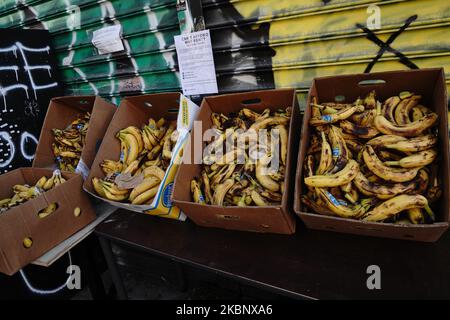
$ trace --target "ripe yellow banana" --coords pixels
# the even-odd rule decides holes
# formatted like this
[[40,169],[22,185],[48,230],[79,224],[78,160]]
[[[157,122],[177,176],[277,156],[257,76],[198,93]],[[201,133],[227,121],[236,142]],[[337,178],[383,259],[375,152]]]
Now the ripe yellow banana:
[[285,126],[283,125],[279,125],[274,128],[279,130],[280,140],[280,151],[281,163],[284,165],[286,165],[287,158],[288,138],[288,132]]
[[57,208],[57,204],[55,203],[51,203],[50,205],[43,210],[38,213],[38,217],[42,219],[48,216],[54,212]]
[[374,150],[370,145],[367,145],[363,152],[363,159],[369,170],[379,177],[387,181],[396,182],[404,182],[412,180],[417,174],[419,168],[410,169],[400,168],[394,168],[387,166],[379,159]]
[[213,198],[210,183],[210,181],[207,173],[203,169],[202,174],[202,179],[203,187],[205,194],[205,199],[207,203],[212,203]]
[[124,162],[124,164],[128,165],[132,162],[138,158],[139,152],[139,146],[137,141],[133,134],[129,133],[121,132],[118,133],[118,138],[125,143],[127,150]]
[[135,197],[131,204],[136,205],[149,204],[149,203],[155,196],[158,190],[159,186],[154,186],[156,187],[151,188]]
[[436,159],[437,155],[437,151],[433,149],[428,149],[403,158],[397,161],[386,161],[385,164],[392,166],[399,166],[403,168],[412,168],[423,167],[432,163]]
[[35,186],[39,188],[43,189],[43,187],[45,184],[47,180],[47,177],[46,176],[42,176],[37,182]]
[[170,160],[172,158],[171,143],[171,139],[166,139],[163,145],[163,149],[162,154],[163,159]]
[[400,140],[395,142],[388,143],[384,145],[386,148],[395,149],[404,152],[417,152],[426,150],[433,147],[438,142],[437,136],[431,134],[427,134],[429,135],[425,135],[408,139],[404,137],[404,140]]
[[130,126],[126,128],[121,130],[120,132],[133,135],[138,145],[138,153],[142,152],[144,148],[144,145],[141,132],[137,127],[133,126]]
[[154,187],[159,187],[161,180],[153,176],[147,177],[144,181],[134,188],[132,190],[129,196],[129,200],[132,202],[138,196],[148,190]]
[[55,179],[55,174],[53,174],[51,178],[47,179],[47,180],[44,184],[42,188],[47,191],[47,190],[51,190],[49,189],[53,188]]
[[280,187],[278,183],[272,179],[271,178],[268,172],[268,168],[263,164],[265,163],[264,159],[261,159],[257,162],[255,170],[255,174],[256,178],[261,185],[265,188],[271,191],[275,192],[279,191]]
[[319,187],[336,187],[350,183],[356,176],[359,171],[359,164],[355,160],[351,159],[344,168],[340,171],[334,174],[330,175],[318,175],[307,177],[304,179],[306,186]]
[[252,190],[250,195],[254,203],[258,206],[268,206],[269,204],[257,191],[253,190]]
[[106,197],[103,186],[98,178],[94,177],[93,179],[92,177],[92,183],[93,187],[97,194],[104,198],[106,198]]
[[328,171],[332,163],[333,159],[331,147],[326,138],[326,136],[324,132],[322,130],[321,134],[322,138],[322,146],[320,159],[318,167],[316,173],[317,175],[321,175]]
[[134,173],[138,170],[141,159],[137,159],[133,161],[127,166],[125,168],[122,172],[124,174],[129,174],[134,175]]
[[31,186],[25,185],[24,185],[16,184],[18,185],[14,185],[13,188],[14,193],[26,192],[29,191],[30,187]]
[[165,175],[165,172],[160,168],[156,166],[149,166],[144,169],[142,173],[143,173],[144,177],[154,176],[160,180],[161,181],[162,181]]
[[117,191],[117,189],[113,189],[111,186],[104,183],[102,184],[103,188],[103,191],[105,195],[106,198],[113,201],[123,201],[127,199],[129,194],[127,192],[123,194],[120,194],[114,191]]
[[105,189],[107,189],[111,194],[119,196],[125,195],[128,196],[130,192],[130,190],[126,189],[120,189],[115,183],[104,181],[100,180],[102,181],[100,181],[104,188]]
[[423,224],[425,220],[424,217],[423,213],[421,208],[412,208],[407,210],[408,217],[411,223],[416,224]]
[[356,112],[360,112],[364,111],[364,106],[359,105],[357,106],[351,106],[338,111],[337,113],[326,115],[321,116],[321,118],[313,118],[310,120],[310,124],[314,126],[316,126],[328,124],[333,123],[344,120],[350,117]]
[[100,166],[105,175],[113,174],[115,173],[122,172],[124,165],[119,161],[108,160],[106,159],[105,161],[104,159],[100,165]]
[[[195,203],[204,204],[206,204],[205,199],[203,195],[201,190],[200,185],[196,179],[192,179],[194,180],[191,180],[191,186],[190,184],[191,190],[191,192]],[[223,196],[225,197],[225,193]]]
[[395,216],[402,211],[414,208],[424,208],[428,211],[430,211],[427,199],[421,195],[399,195],[395,197],[385,201],[377,206],[366,214],[363,220],[368,221],[374,222],[383,221],[387,219]]

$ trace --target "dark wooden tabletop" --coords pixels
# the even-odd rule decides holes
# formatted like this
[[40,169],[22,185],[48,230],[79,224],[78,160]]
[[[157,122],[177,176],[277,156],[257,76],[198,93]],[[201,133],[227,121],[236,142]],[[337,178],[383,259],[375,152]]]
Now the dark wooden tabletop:
[[[427,299],[450,299],[450,232],[446,233],[437,243],[431,244],[358,236],[329,232],[313,231],[300,226],[296,234],[291,236],[249,233],[199,227],[190,222],[181,222],[158,218],[123,210],[119,210],[95,229],[98,235],[123,244],[196,267],[203,268],[252,285],[290,296],[302,296],[323,299],[404,299],[408,298]],[[368,276],[366,268],[371,265],[378,265],[381,270],[381,290],[369,290],[366,283]]]

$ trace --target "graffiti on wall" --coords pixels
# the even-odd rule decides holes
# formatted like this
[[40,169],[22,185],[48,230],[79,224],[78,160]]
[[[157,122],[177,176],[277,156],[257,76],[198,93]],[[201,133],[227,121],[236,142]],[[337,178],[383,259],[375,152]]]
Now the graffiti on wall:
[[59,92],[59,85],[55,74],[57,69],[50,52],[48,33],[39,31],[18,31],[12,32],[0,31],[0,158],[0,174],[15,168],[30,165],[33,159],[41,128],[50,98]]

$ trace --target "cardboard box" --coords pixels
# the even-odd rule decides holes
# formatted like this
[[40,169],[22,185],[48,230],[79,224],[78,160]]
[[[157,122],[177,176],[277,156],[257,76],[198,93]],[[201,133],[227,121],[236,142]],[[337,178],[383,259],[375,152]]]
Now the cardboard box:
[[[62,175],[67,181],[35,198],[0,214],[0,272],[11,275],[84,227],[95,219],[95,213],[87,194],[81,191],[83,181],[82,177],[74,173],[63,172]],[[35,185],[39,178],[43,176],[51,177],[53,173],[52,169],[30,168],[20,168],[0,176],[0,199],[9,198],[13,195],[12,187],[16,184],[22,184]],[[38,217],[38,212],[52,203],[56,203],[58,207],[53,213],[43,219]],[[24,248],[23,241],[26,237],[32,238],[32,247]],[[74,214],[74,210],[77,206],[81,209],[81,213],[77,218]]]
[[[447,98],[444,69],[423,69],[417,70],[348,75],[319,78],[314,79],[313,84],[310,90],[303,120],[300,149],[297,166],[294,210],[308,227],[312,229],[325,230],[371,236],[431,242],[436,242],[448,228],[450,191],[449,186],[449,148],[447,108]],[[352,102],[359,96],[363,97],[373,90],[376,90],[377,97],[382,101],[402,91],[409,91],[421,95],[423,104],[439,115],[439,149],[441,159],[440,166],[443,179],[443,194],[439,204],[440,210],[436,214],[437,222],[429,225],[399,225],[387,223],[375,223],[320,215],[306,212],[300,198],[304,192],[303,165],[309,144],[310,130],[309,122],[311,115],[310,103],[315,96],[321,102],[334,101],[336,96],[344,96],[347,102]],[[368,85],[360,82],[366,80],[381,80],[385,83]]]
[[118,107],[97,96],[68,96],[64,97],[53,98],[50,103],[45,119],[33,163],[33,167],[48,168],[56,169],[57,167],[52,149],[52,144],[55,140],[51,129],[55,128],[62,129],[67,127],[76,118],[78,114],[87,112],[91,113],[88,130],[85,139],[85,144],[81,153],[81,157],[75,172],[82,174],[83,178],[87,177],[91,166],[96,154],[96,150],[100,144],[112,118]]
[[291,234],[295,232],[295,216],[292,212],[291,206],[293,198],[294,187],[293,183],[298,146],[300,121],[300,112],[294,89],[281,89],[279,90],[272,90],[223,95],[207,97],[203,100],[197,120],[202,121],[202,132],[196,132],[197,126],[193,129],[189,143],[185,148],[191,148],[191,154],[197,157],[203,155],[194,155],[194,138],[197,134],[201,138],[206,130],[212,127],[211,112],[218,112],[226,114],[238,111],[245,107],[260,112],[267,108],[275,111],[280,108],[293,107],[293,112],[289,127],[289,141],[284,189],[281,206],[274,206],[258,207],[254,206],[242,207],[225,207],[213,205],[203,205],[192,202],[190,183],[194,177],[200,177],[202,166],[191,161],[188,162],[189,153],[186,152],[175,180],[173,200],[186,214],[192,220],[197,224],[202,226],[238,230],[271,233]]
[[[180,93],[162,93],[128,97],[122,100],[120,105],[109,126],[102,143],[91,168],[91,171],[83,186],[84,190],[88,192],[95,197],[118,207],[137,212],[141,212],[162,217],[181,220],[185,220],[186,216],[177,207],[173,206],[171,199],[173,187],[173,181],[178,167],[182,152],[182,149],[189,132],[200,108]],[[111,201],[98,196],[94,190],[92,183],[92,177],[104,178],[105,176],[99,164],[105,159],[118,160],[120,155],[120,141],[115,137],[117,132],[131,125],[139,127],[148,123],[148,119],[152,117],[157,120],[163,117],[169,121],[176,120],[179,137],[173,148],[173,157],[162,182],[152,204],[150,205],[134,205],[126,203]]]

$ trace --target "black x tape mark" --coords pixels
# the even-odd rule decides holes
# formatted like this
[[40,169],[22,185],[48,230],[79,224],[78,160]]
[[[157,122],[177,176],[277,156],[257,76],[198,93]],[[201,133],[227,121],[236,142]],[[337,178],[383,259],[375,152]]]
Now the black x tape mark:
[[415,64],[401,52],[395,49],[390,46],[397,37],[413,22],[417,19],[418,15],[413,15],[407,19],[404,25],[398,30],[390,35],[390,36],[386,42],[384,42],[377,37],[371,30],[361,24],[357,24],[357,27],[363,30],[367,34],[366,38],[377,44],[380,48],[377,54],[373,59],[367,66],[364,73],[370,73],[373,67],[379,60],[386,51],[388,51],[392,53],[399,58],[399,61],[411,69],[419,69],[419,67]]

